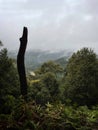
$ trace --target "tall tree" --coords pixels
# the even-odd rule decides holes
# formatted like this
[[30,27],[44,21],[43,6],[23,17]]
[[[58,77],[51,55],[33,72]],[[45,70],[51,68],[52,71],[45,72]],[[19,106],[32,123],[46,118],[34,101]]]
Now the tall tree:
[[23,32],[23,34],[21,38],[20,39],[20,46],[19,51],[17,57],[17,65],[19,76],[20,82],[21,94],[24,96],[22,97],[26,97],[27,93],[27,85],[26,74],[25,69],[24,58],[27,45],[27,43],[28,31],[26,27],[24,27]]
[[14,99],[18,97],[19,97],[20,93],[18,78],[17,70],[15,66],[14,65],[13,60],[9,58],[7,53],[7,49],[4,49],[0,50],[0,113],[7,113],[11,112],[11,111],[13,107],[12,101],[13,103],[14,101]]
[[86,48],[84,48],[80,50],[72,55],[72,56],[69,60],[68,64],[66,68],[66,78],[65,76],[66,84],[66,88],[65,93],[69,99],[70,97],[72,101],[76,102],[81,105],[87,105],[85,104],[91,105],[96,103],[97,101],[98,103],[98,60],[96,55],[93,51],[93,50]]

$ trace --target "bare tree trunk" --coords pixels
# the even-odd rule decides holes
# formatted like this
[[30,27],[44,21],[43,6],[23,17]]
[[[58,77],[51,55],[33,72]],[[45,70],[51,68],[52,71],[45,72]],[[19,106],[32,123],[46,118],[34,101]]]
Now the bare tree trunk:
[[25,68],[24,58],[27,45],[27,43],[28,31],[26,27],[25,26],[23,30],[23,34],[22,37],[20,39],[20,46],[19,51],[17,57],[17,66],[19,75],[20,83],[21,95],[22,93],[23,97],[26,97],[27,95],[27,82]]

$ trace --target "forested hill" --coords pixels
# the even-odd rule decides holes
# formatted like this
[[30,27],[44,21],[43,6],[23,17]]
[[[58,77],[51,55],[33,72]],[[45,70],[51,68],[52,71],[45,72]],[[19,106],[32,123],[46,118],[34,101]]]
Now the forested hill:
[[[49,51],[35,50],[31,50],[26,52],[26,54],[25,58],[26,56],[25,60],[26,64],[26,68],[29,70],[33,70],[37,68],[43,64],[43,63],[48,61],[51,60],[55,61],[63,66],[65,63],[66,65],[66,62],[71,55],[73,53],[70,51],[65,50],[61,51],[56,51],[58,52],[53,51],[55,52],[51,51],[53,52]],[[10,51],[8,54],[10,58],[16,59],[17,55],[17,51]]]
[[[15,67],[14,60],[8,57],[7,49],[2,49],[0,52],[0,130],[58,130],[98,130],[98,59],[96,53],[91,49],[87,48],[83,48],[75,52],[70,57],[69,53],[61,52],[52,53],[48,52],[27,52],[26,57],[26,63],[30,60],[31,65],[35,65],[34,64],[36,60],[36,66],[38,62],[43,64],[38,68],[34,71],[30,71],[26,76],[28,85],[26,92],[28,97],[24,98],[22,93],[16,66]],[[9,53],[9,57],[16,58],[17,53],[15,51],[14,53]],[[65,64],[64,68],[61,67]],[[52,60],[54,61],[49,61],[46,60]],[[45,61],[47,62],[41,63]],[[66,65],[67,62],[67,67]]]

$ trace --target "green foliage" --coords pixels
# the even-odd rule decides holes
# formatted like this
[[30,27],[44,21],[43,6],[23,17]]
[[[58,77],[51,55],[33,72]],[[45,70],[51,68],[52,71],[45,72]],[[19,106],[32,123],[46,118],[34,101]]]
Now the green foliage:
[[32,100],[33,99],[39,104],[45,105],[48,101],[51,102],[53,102],[57,100],[58,99],[59,91],[59,85],[57,79],[56,81],[56,77],[52,72],[48,72],[46,73],[42,76],[38,82],[34,82],[31,86],[30,84],[29,91],[29,98],[30,96]]
[[77,102],[80,105],[92,105],[97,103],[98,101],[98,61],[96,55],[92,50],[87,48],[84,48],[82,49],[76,53],[73,54],[71,58],[70,58],[66,68],[65,85],[65,93],[66,97],[70,98],[73,102]]
[[23,98],[19,98],[16,103],[15,108],[14,106],[12,113],[9,115],[0,114],[0,129],[13,129],[22,130],[27,129],[32,130],[45,130],[45,129],[49,130],[53,129],[54,130],[89,130],[98,129],[98,107],[94,107],[93,109],[88,109],[88,107],[87,106],[75,107],[75,108],[71,106],[65,106],[64,104],[58,103],[53,104],[47,103],[45,107],[43,107],[39,105],[36,104],[35,101],[30,102],[26,103]]
[[10,98],[18,97],[19,95],[19,89],[18,85],[19,87],[18,77],[16,69],[13,64],[13,62],[9,57],[8,59],[7,53],[7,49],[2,49],[0,52],[0,105],[1,105],[0,109],[0,113],[7,113],[11,112],[12,107],[10,106],[13,104],[9,104],[8,101],[9,99],[9,103],[12,99]]
[[59,83],[58,74],[61,73],[62,69],[63,71],[62,67],[59,67],[61,66],[57,64],[54,62],[50,61],[46,63],[45,63],[37,70],[36,70],[35,74],[36,72],[36,76],[31,78],[30,76],[30,80],[33,79],[31,84],[29,88],[29,96],[31,95],[32,98],[38,103],[43,104],[43,105],[49,101],[49,102],[53,102],[57,100],[58,100],[59,96],[59,91],[60,93],[59,87]]
[[56,79],[55,75],[51,72],[47,72],[42,78],[42,81],[45,86],[49,91],[50,94],[52,98],[56,98],[58,96],[59,90],[59,85],[57,80]]
[[[97,85],[98,83],[98,61],[95,53],[91,50],[85,48],[73,54],[69,61],[66,70],[66,74],[62,81],[62,77],[61,74],[65,75],[62,68],[57,63],[51,62],[44,63],[33,78],[31,76],[29,80],[29,88],[28,98],[26,102],[20,95],[18,77],[14,61],[7,56],[7,51],[8,50],[4,49],[0,51],[0,130],[56,130],[91,130],[98,129],[98,105],[88,108],[88,106],[96,103],[97,105],[98,93]],[[62,96],[65,89],[65,98]],[[65,100],[65,105],[61,103]],[[70,104],[72,100],[75,104]],[[86,106],[80,106],[84,104]]]
[[50,62],[46,62],[43,64],[42,65],[39,70],[38,72],[41,74],[44,74],[48,72],[52,72],[53,73],[57,76],[59,76],[57,75],[63,72],[63,68],[58,64],[52,61],[48,61]]
[[42,81],[38,82],[36,82],[31,85],[28,90],[28,94],[29,100],[33,100],[32,99],[36,101],[36,103],[41,104],[43,105],[49,101],[50,101],[51,97],[49,91],[48,90],[44,85]]
[[[57,62],[55,63],[60,64],[64,69],[66,67],[68,60],[69,56],[65,56],[60,58],[54,61]],[[70,54],[69,53],[69,55],[70,55]]]

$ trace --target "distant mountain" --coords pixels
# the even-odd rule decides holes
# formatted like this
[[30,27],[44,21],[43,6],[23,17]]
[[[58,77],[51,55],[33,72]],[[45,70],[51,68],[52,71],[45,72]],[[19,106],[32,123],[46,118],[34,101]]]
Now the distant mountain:
[[65,68],[68,62],[68,57],[65,56],[65,57],[60,58],[56,60],[54,61],[59,64],[64,68]]
[[[37,68],[45,62],[49,61],[50,60],[56,61],[58,63],[62,64],[64,66],[67,61],[68,57],[70,57],[72,53],[73,52],[66,51],[66,50],[54,52],[52,51],[53,52],[49,51],[35,50],[29,50],[31,51],[27,51],[26,54],[25,58],[26,68],[28,70],[33,70]],[[16,59],[17,57],[17,51],[10,51],[8,54],[10,58]]]

